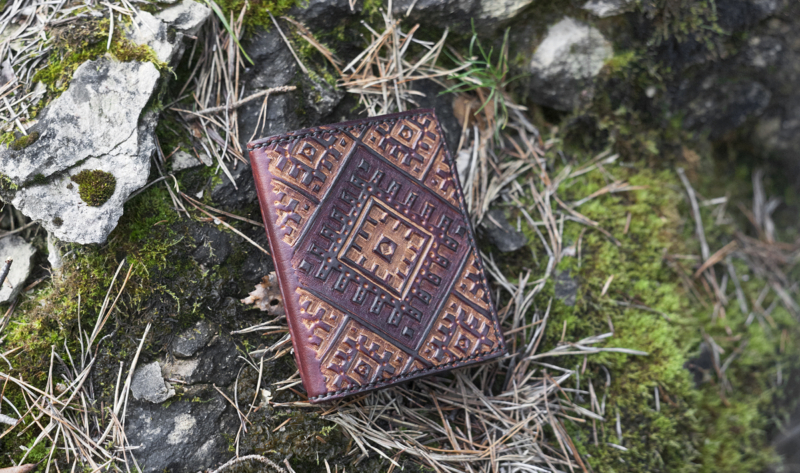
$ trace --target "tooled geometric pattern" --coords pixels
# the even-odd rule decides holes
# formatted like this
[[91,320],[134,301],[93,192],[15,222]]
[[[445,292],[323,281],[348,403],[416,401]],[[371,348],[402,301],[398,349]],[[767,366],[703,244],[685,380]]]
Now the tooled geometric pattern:
[[279,216],[278,221],[278,230],[282,239],[288,244],[293,246],[296,241],[300,231],[307,223],[308,219],[317,207],[315,203],[305,196],[291,187],[279,181],[275,181],[273,185],[274,205]]
[[440,365],[478,353],[491,350],[498,342],[496,334],[491,321],[478,311],[463,303],[455,296],[451,295],[437,319],[420,352],[422,357],[435,365]]
[[335,348],[329,351],[322,361],[321,368],[329,392],[357,386],[362,386],[391,378],[401,373],[411,358],[408,354],[390,342],[354,320],[350,320],[339,338],[339,342]]
[[474,251],[471,251],[467,261],[456,284],[455,289],[469,301],[488,312],[489,309],[489,299],[478,264]]
[[301,312],[301,320],[306,327],[309,334],[308,339],[309,345],[314,347],[318,360],[332,343],[338,327],[342,325],[347,317],[342,311],[338,310],[329,304],[300,288],[296,288],[299,297]]
[[341,260],[353,264],[355,269],[378,278],[389,288],[394,289],[395,295],[401,298],[405,297],[409,284],[415,277],[423,257],[430,248],[433,241],[431,233],[409,221],[387,206],[379,202],[373,197],[369,201],[358,222],[339,255]]
[[278,207],[280,238],[294,248],[289,266],[295,269],[305,326],[309,329],[309,342],[318,355],[329,392],[364,385],[499,349],[503,342],[497,338],[486,280],[475,250],[448,154],[433,116],[425,113],[342,128],[320,127],[297,137],[290,136],[264,144],[273,178],[273,196]]
[[428,187],[434,190],[441,196],[446,199],[451,203],[456,206],[458,205],[456,184],[455,184],[452,171],[449,164],[445,161],[445,153],[443,149],[434,162],[431,169],[426,178],[425,183]]

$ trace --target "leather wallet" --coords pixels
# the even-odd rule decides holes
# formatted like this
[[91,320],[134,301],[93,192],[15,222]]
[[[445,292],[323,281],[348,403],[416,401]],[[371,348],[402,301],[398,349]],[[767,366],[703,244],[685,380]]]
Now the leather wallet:
[[424,109],[301,130],[248,143],[255,182],[300,374],[311,403],[331,400],[498,357],[505,353],[505,345],[453,162],[434,111]]

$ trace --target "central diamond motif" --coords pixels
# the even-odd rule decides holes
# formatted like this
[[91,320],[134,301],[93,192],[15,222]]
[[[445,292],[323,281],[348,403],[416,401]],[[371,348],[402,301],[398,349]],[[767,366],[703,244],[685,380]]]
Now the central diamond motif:
[[339,259],[366,277],[377,280],[401,299],[405,297],[412,281],[416,277],[425,255],[429,250],[433,242],[433,236],[420,226],[399,214],[387,205],[371,197],[365,206],[352,232],[342,248]]
[[389,238],[384,236],[382,240],[378,244],[378,245],[373,251],[381,257],[388,263],[391,263],[393,255],[395,254],[397,248],[397,244]]

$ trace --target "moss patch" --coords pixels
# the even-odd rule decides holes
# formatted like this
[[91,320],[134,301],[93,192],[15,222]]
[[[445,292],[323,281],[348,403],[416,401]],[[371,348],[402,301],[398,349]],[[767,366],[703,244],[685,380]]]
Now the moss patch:
[[273,25],[269,15],[270,11],[276,18],[281,15],[294,6],[299,4],[299,0],[220,0],[216,2],[222,10],[228,20],[233,13],[234,18],[238,18],[241,13],[243,8],[247,5],[244,22],[246,34],[252,34],[255,28],[259,26],[269,29]]
[[33,81],[41,81],[46,85],[52,97],[57,96],[68,88],[71,79],[76,69],[86,61],[97,59],[105,54],[121,61],[130,61],[151,62],[160,70],[166,70],[167,64],[158,60],[157,56],[150,46],[136,44],[124,36],[125,24],[115,26],[110,48],[107,48],[110,23],[108,19],[90,19],[54,29],[50,32],[53,42],[53,51],[49,56],[47,65],[38,71],[33,77]]
[[31,133],[20,137],[15,139],[8,144],[9,148],[13,150],[18,151],[26,148],[37,141],[40,135],[39,132],[33,132]]
[[110,173],[99,170],[85,170],[71,177],[71,180],[79,185],[79,194],[82,200],[91,206],[98,207],[102,205],[113,195],[116,185],[116,178]]

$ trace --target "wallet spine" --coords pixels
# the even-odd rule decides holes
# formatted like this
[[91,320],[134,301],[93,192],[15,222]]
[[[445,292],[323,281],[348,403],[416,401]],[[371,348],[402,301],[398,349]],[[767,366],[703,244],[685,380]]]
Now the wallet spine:
[[[313,376],[309,370],[307,350],[300,342],[302,335],[306,330],[299,318],[300,311],[299,299],[296,295],[297,283],[296,279],[292,277],[294,271],[290,266],[290,257],[286,258],[287,253],[281,246],[286,244],[275,235],[275,225],[279,217],[270,198],[272,176],[268,169],[270,159],[266,154],[263,148],[250,150],[249,154],[263,221],[265,226],[276,271],[276,278],[281,292],[296,362],[309,398],[326,393],[324,381],[320,375]],[[289,253],[291,257],[291,248],[288,248]]]

